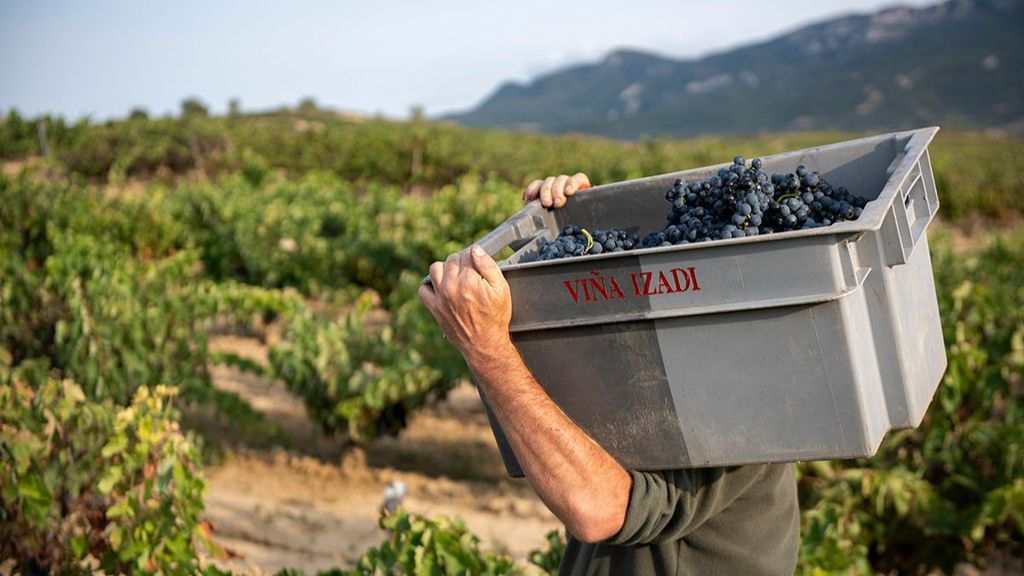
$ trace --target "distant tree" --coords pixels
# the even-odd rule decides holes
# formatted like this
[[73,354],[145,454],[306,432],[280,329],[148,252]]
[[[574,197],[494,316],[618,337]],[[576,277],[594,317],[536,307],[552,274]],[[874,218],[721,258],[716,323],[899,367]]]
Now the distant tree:
[[302,98],[299,102],[298,107],[298,111],[303,112],[314,112],[318,110],[318,105],[314,98],[309,96]]
[[425,120],[425,108],[421,105],[413,105],[410,110],[410,120],[414,122],[419,122]]
[[4,121],[11,126],[20,128],[24,122],[23,118],[16,108],[11,108],[8,112],[6,117]]
[[205,104],[199,99],[194,97],[190,97],[182,101],[181,105],[182,117],[204,117],[208,116],[208,110]]
[[228,116],[237,116],[241,115],[241,106],[239,98],[231,98],[228,103]]
[[35,134],[36,128],[31,120],[26,118],[14,108],[10,108],[5,116],[0,115],[0,157],[23,157],[33,154],[35,149]]
[[129,117],[130,120],[145,120],[149,118],[149,114],[147,110],[141,107],[136,107],[130,110]]

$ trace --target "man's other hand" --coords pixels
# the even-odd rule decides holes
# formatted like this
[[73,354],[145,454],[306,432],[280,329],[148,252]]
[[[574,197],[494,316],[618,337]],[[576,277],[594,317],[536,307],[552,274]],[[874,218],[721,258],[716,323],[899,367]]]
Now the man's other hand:
[[580,172],[572,176],[562,175],[548,177],[542,180],[535,180],[529,184],[524,192],[523,198],[526,203],[539,198],[543,206],[547,208],[559,208],[565,205],[567,199],[578,191],[591,187],[590,181],[584,173]]
[[431,285],[420,286],[418,295],[435,318],[445,335],[462,353],[469,363],[474,356],[486,355],[510,346],[509,325],[511,318],[511,299],[509,287],[497,263],[477,244],[467,251],[450,255],[445,262],[434,262],[430,268]]

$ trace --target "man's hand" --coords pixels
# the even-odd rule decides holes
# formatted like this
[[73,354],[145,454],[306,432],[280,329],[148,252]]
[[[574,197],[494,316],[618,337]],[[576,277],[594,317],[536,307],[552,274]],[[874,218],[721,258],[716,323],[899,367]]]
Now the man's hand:
[[568,197],[591,186],[589,179],[584,173],[580,172],[572,176],[564,175],[552,176],[542,180],[535,180],[528,185],[523,196],[525,202],[529,202],[540,197],[542,205],[548,208],[552,207],[559,208],[565,205]]
[[419,297],[435,318],[445,335],[461,352],[468,362],[475,355],[507,352],[512,347],[509,335],[509,325],[511,318],[511,299],[509,287],[496,262],[478,245],[474,245],[469,251],[450,255],[445,262],[434,262],[429,269],[432,286],[420,286]]

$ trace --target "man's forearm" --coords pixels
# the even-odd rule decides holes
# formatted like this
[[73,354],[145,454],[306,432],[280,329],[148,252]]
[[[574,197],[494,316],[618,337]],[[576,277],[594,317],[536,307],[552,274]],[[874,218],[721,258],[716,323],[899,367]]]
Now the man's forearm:
[[510,341],[479,349],[467,356],[467,361],[498,420],[529,481],[543,501],[578,539],[594,542],[611,537],[621,529],[625,516],[631,485],[630,476],[610,455],[564,414],[533,377]]
[[489,402],[527,476],[537,493],[574,535],[582,540],[594,542],[614,536],[624,523],[631,487],[631,478],[620,465],[567,417],[536,382],[511,342],[508,331],[512,313],[510,289],[497,263],[477,244],[468,251],[450,255],[444,263],[436,262],[430,266],[431,283],[420,287],[418,294],[450,341],[462,352]]

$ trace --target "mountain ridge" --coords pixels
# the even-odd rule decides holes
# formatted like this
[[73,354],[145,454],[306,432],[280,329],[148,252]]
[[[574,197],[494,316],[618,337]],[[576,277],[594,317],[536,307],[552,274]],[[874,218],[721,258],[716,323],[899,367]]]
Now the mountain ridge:
[[582,132],[622,138],[817,129],[899,129],[934,123],[963,128],[1020,128],[1024,112],[1024,0],[953,0],[920,8],[898,6],[867,14],[849,14],[807,25],[769,39],[692,59],[679,59],[630,48],[613,50],[597,62],[578,64],[545,74],[527,83],[504,82],[475,109],[446,117],[471,126],[546,132]]

